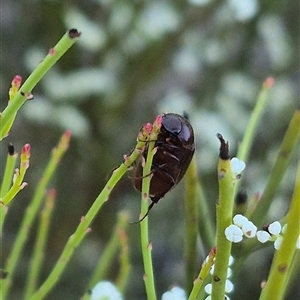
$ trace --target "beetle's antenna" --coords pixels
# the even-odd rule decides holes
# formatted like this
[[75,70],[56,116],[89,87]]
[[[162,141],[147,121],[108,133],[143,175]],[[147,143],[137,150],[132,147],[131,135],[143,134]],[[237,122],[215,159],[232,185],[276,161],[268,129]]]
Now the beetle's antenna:
[[185,111],[183,111],[183,117],[187,120],[189,120],[189,114]]
[[147,211],[145,215],[139,220],[135,222],[129,222],[129,224],[137,224],[144,220],[148,215],[151,209],[156,202],[152,202],[149,206]]

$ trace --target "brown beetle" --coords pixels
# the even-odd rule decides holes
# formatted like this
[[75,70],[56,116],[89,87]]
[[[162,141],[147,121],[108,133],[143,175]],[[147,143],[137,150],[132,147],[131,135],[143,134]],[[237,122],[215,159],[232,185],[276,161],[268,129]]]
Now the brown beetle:
[[[149,195],[152,202],[149,206],[147,213],[138,221],[142,221],[148,214],[153,205],[159,201],[164,195],[178,184],[185,174],[193,156],[195,149],[193,129],[188,120],[180,115],[172,113],[162,115],[162,125],[155,144],[157,151],[153,158],[151,169],[151,173],[153,176],[150,182],[150,188]],[[142,190],[142,174],[143,170],[142,165],[142,158],[137,165],[135,181],[134,184],[136,189],[140,191]],[[147,146],[142,154],[145,160],[147,156],[148,147]]]

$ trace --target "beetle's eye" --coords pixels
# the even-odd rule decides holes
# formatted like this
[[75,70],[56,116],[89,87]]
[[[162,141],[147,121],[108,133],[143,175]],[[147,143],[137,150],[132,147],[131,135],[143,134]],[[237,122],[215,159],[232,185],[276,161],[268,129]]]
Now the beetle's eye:
[[177,135],[181,132],[182,126],[181,120],[176,116],[172,115],[166,115],[163,119],[162,125],[164,126],[164,127],[169,133]]
[[189,127],[185,124],[184,123],[181,129],[181,131],[178,136],[182,142],[188,143],[186,142],[192,142],[193,144],[194,139],[192,131],[191,133],[191,128]]

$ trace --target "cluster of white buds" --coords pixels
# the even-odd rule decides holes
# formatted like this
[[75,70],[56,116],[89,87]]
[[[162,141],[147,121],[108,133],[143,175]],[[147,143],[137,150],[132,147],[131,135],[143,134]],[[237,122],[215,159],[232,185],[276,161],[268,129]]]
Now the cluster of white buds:
[[[264,230],[257,231],[257,235],[256,233],[257,239],[262,243],[266,243],[264,242],[270,241],[274,242],[274,247],[277,251],[280,247],[283,239],[283,236],[286,230],[287,226],[287,224],[286,223],[283,227],[278,221],[275,221],[268,226],[267,230],[268,231]],[[296,248],[300,250],[300,236],[299,236],[296,243]]]
[[[233,263],[234,259],[232,256],[230,256],[229,261],[227,272],[227,278],[225,284],[225,286],[226,300],[230,300],[230,299],[227,294],[232,292],[234,288],[234,287],[233,283],[229,279],[232,274],[232,271],[230,267]],[[212,299],[211,295],[212,291],[212,284],[210,283],[204,287],[205,292],[209,295],[204,299],[206,300],[210,300]],[[214,269],[214,265],[213,265],[210,271],[211,275],[213,275]]]
[[243,215],[238,214],[234,216],[233,220],[233,224],[229,226],[225,229],[225,235],[228,240],[234,243],[238,243],[238,242],[242,241],[243,237],[244,236],[248,238],[251,238],[255,237],[257,231],[257,227]]
[[[257,237],[258,241],[262,243],[266,243],[268,241],[274,242],[274,247],[277,251],[280,248],[285,230],[287,225],[282,226],[278,221],[276,221],[270,224],[263,230],[257,230],[256,226],[244,216],[240,214],[236,214],[233,219],[233,224],[229,225],[225,230],[225,235],[228,241],[235,243],[238,243],[242,241],[244,236],[248,238],[252,238]],[[239,180],[241,172],[245,169],[245,163],[237,158],[235,157],[230,160],[231,167],[231,171],[234,178],[232,179]],[[296,247],[300,250],[300,235],[297,241]]]
[[[277,251],[279,249],[283,238],[283,235],[285,231],[287,226],[286,224],[282,227],[280,223],[276,221],[268,225],[267,230],[261,230],[257,231],[257,227],[243,215],[238,214],[233,217],[233,224],[229,225],[225,230],[225,235],[227,239],[231,242],[236,243],[241,242],[244,236],[248,238],[252,238],[257,237],[258,241],[262,243],[269,241],[274,242],[274,247]],[[300,250],[300,235],[295,246]]]
[[177,286],[174,286],[170,291],[166,292],[163,294],[161,299],[164,300],[185,300],[187,299],[185,291],[181,288]]
[[[123,299],[121,294],[118,290],[116,286],[112,283],[108,281],[99,281],[94,287],[91,292],[91,294],[89,300],[121,300]],[[185,291],[181,288],[177,286],[175,286],[169,291],[165,292],[162,296],[161,300],[187,300],[187,297]]]
[[121,300],[123,299],[120,292],[118,290],[115,286],[115,285],[108,281],[99,281],[94,287],[91,292],[90,299],[91,300]]

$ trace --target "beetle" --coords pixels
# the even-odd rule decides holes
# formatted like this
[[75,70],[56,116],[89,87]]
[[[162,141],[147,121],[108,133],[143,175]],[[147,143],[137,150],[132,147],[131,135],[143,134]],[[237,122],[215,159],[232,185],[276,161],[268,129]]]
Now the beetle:
[[[157,147],[157,151],[154,156],[151,167],[151,174],[153,174],[150,183],[149,196],[152,202],[150,204],[146,213],[138,222],[142,221],[146,217],[153,206],[156,203],[180,182],[186,172],[195,151],[194,132],[192,127],[188,120],[179,114],[172,113],[162,114],[162,121],[160,131],[155,142],[155,147]],[[142,183],[143,175],[142,160],[147,158],[148,144],[142,154],[143,158],[140,159],[137,165],[134,184],[135,188],[140,191],[142,190]]]

